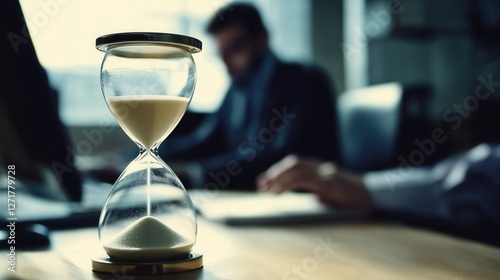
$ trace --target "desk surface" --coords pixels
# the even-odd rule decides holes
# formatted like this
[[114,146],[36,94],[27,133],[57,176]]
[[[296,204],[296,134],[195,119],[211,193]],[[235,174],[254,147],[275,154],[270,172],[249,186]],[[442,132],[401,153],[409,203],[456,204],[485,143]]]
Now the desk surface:
[[52,232],[53,243],[51,251],[31,252],[17,252],[17,265],[15,274],[3,269],[3,279],[103,279],[129,280],[150,279],[225,279],[233,280],[320,279],[423,279],[455,280],[476,279],[500,279],[500,249],[406,226],[368,223],[333,223],[328,225],[276,227],[231,227],[199,219],[198,240],[194,250],[203,254],[205,267],[200,270],[187,273],[151,277],[123,275],[119,272],[113,275],[95,274],[91,271],[90,258],[104,254],[100,247],[95,228]]

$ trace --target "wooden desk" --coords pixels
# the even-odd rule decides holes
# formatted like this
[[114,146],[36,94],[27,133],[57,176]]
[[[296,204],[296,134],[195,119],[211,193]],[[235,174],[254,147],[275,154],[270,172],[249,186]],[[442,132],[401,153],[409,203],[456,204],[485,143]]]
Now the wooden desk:
[[500,279],[500,249],[421,230],[398,225],[366,224],[335,224],[298,227],[229,227],[199,219],[198,241],[194,251],[204,254],[205,268],[188,273],[151,277],[124,275],[118,273],[114,275],[94,274],[91,270],[90,257],[104,254],[99,245],[96,228],[52,232],[53,244],[51,251],[35,252],[18,252],[17,273],[10,273],[4,268],[2,272],[6,279],[105,279],[128,280],[151,279],[226,279],[230,280],[325,279],[430,279],[442,280]]

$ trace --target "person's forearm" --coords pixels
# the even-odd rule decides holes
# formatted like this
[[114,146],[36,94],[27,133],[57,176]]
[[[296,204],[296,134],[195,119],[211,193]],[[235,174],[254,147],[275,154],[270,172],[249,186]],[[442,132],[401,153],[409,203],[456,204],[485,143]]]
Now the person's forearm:
[[432,169],[424,168],[408,168],[406,169],[395,169],[386,171],[366,173],[363,177],[363,181],[365,186],[369,192],[374,209],[382,212],[403,215],[421,216],[424,217],[429,216],[436,217],[440,215],[442,211],[440,208],[441,203],[439,199],[439,190],[436,186],[436,183],[439,179],[432,175]]

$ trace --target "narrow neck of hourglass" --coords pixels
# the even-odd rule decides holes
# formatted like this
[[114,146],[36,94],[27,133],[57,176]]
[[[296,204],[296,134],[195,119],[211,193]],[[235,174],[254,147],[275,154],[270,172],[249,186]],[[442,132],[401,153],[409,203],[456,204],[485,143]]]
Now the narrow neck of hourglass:
[[135,160],[137,162],[163,162],[163,161],[158,154],[158,150],[156,149],[151,149],[148,150],[144,149],[143,148],[138,156]]
[[159,157],[158,150],[158,148],[161,143],[161,142],[157,143],[152,146],[153,147],[147,148],[138,142],[137,144],[139,148],[139,152],[140,156],[144,156],[147,154],[157,157]]

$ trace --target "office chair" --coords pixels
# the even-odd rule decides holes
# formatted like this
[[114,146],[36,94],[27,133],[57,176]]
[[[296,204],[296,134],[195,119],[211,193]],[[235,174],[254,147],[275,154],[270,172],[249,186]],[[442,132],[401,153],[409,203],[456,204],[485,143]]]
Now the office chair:
[[427,119],[427,102],[429,94],[428,88],[424,86],[410,87],[404,87],[398,83],[387,83],[348,91],[343,93],[338,100],[337,107],[339,130],[339,140],[342,166],[349,169],[362,172],[383,169],[399,165],[397,159],[399,155],[405,156],[411,151],[413,142],[418,137],[423,135],[430,125]]

